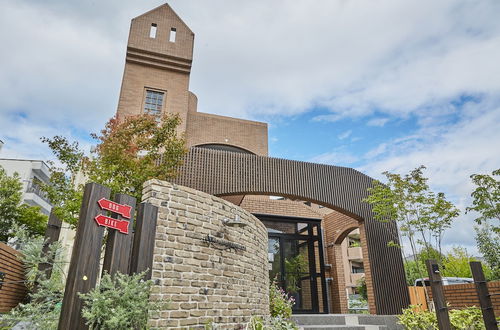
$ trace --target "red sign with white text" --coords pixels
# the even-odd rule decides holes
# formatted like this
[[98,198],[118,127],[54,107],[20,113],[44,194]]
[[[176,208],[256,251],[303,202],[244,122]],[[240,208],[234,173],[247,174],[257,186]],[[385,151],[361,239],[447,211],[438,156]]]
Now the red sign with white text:
[[106,199],[105,198],[101,198],[98,202],[99,205],[102,209],[110,211],[119,214],[124,217],[128,219],[132,218],[131,217],[131,211],[132,207],[128,205],[122,204],[117,203]]
[[99,226],[104,226],[110,228],[115,229],[124,234],[128,234],[129,221],[125,220],[120,220],[105,216],[101,214],[100,214],[95,217],[95,219]]

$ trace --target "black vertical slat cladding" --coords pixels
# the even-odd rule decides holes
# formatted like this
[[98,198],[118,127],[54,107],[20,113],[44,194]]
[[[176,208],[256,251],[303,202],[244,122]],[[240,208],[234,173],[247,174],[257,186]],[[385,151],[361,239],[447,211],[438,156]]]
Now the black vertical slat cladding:
[[312,201],[340,212],[359,220],[364,220],[369,258],[370,262],[376,309],[378,314],[397,314],[410,303],[400,250],[386,246],[388,241],[396,239],[393,234],[397,229],[395,223],[380,223],[374,219],[369,205],[362,200],[367,196],[367,188],[371,186],[373,179],[351,168],[315,164],[246,154],[240,154],[216,150],[194,148],[190,151],[179,175],[174,182],[215,195],[224,195],[252,193],[259,194],[277,194],[292,198]]

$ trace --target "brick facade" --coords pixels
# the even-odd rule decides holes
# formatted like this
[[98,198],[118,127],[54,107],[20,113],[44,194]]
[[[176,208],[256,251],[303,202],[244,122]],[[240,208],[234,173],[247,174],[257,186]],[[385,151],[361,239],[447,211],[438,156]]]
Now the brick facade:
[[[252,121],[197,112],[198,101],[195,94],[189,91],[189,83],[191,67],[193,56],[194,34],[169,6],[165,4],[132,20],[127,48],[126,61],[118,105],[117,114],[119,118],[143,113],[146,89],[150,89],[163,92],[165,96],[162,111],[164,113],[175,113],[179,115],[182,121],[178,129],[179,134],[184,134],[188,147],[206,144],[223,144],[236,146],[259,155],[268,155],[268,147],[267,123]],[[169,41],[169,35],[173,27],[176,31],[175,42]],[[154,38],[150,37],[150,27],[156,24],[156,34]]]
[[[151,299],[166,302],[165,308],[157,315],[152,317],[150,323],[151,327],[170,328],[202,328],[210,321],[222,328],[234,329],[246,324],[252,315],[268,315],[268,287],[269,283],[267,246],[268,241],[266,228],[260,221],[248,212],[226,201],[199,191],[157,180],[150,180],[145,185],[144,200],[159,207],[159,214],[153,264],[152,279],[159,284],[154,286]],[[216,243],[209,243],[204,239],[208,235],[244,246],[246,250],[231,249]],[[230,227],[223,224],[223,219],[234,219],[238,216],[246,227]]]

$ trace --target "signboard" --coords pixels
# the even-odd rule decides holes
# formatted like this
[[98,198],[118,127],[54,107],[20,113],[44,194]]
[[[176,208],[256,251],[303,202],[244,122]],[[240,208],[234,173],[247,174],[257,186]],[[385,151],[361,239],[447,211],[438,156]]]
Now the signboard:
[[124,234],[128,234],[129,221],[125,220],[120,220],[105,216],[101,214],[100,214],[95,217],[95,219],[99,226],[104,226],[110,228],[115,229]]
[[[109,228],[118,230],[119,232],[124,234],[128,234],[129,220],[121,220],[106,216],[101,213],[94,218],[99,226],[104,226]],[[118,214],[125,218],[130,219],[131,217],[131,211],[132,207],[128,205],[124,204],[120,204],[116,202],[109,200],[105,198],[98,199],[98,203],[101,209],[113,212],[113,213]]]
[[125,218],[130,219],[131,217],[131,211],[132,207],[128,205],[122,204],[117,203],[104,198],[101,198],[98,202],[98,203],[101,208],[101,209],[111,211],[111,212],[119,214]]

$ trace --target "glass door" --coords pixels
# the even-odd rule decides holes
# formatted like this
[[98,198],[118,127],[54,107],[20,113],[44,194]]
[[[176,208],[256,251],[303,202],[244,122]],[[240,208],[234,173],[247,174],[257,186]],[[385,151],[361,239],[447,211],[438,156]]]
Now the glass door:
[[293,313],[328,313],[326,294],[326,286],[323,257],[320,221],[292,220],[288,218],[271,218],[267,216],[260,218],[268,229],[268,252],[270,281],[274,281],[291,296],[294,297],[295,303],[293,309]]

